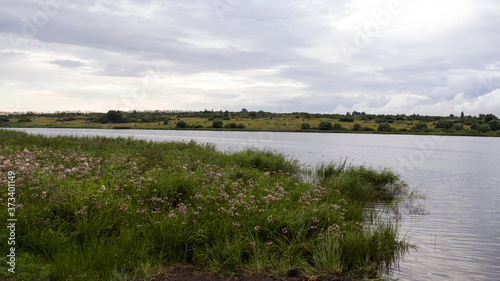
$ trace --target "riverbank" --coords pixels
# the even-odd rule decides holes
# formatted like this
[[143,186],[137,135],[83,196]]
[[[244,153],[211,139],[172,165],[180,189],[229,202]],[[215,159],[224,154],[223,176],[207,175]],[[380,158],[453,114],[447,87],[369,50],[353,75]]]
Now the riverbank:
[[[393,222],[378,223],[366,219],[365,207],[373,201],[391,202],[406,191],[406,186],[394,173],[340,164],[323,165],[315,174],[306,173],[314,182],[303,180],[304,174],[297,162],[271,152],[250,150],[234,153],[222,153],[212,146],[193,143],[167,142],[160,143],[128,139],[57,137],[52,138],[5,130],[0,132],[0,150],[2,185],[8,184],[5,175],[10,171],[16,174],[16,262],[18,280],[42,279],[65,280],[70,276],[75,280],[94,280],[114,278],[133,279],[156,276],[167,266],[184,262],[217,273],[251,274],[257,276],[324,276],[333,274],[337,276],[378,276],[390,268],[409,247],[407,242],[398,240],[397,227]],[[7,201],[4,195],[0,215],[5,222],[8,218]],[[6,262],[2,262],[0,277],[7,278]],[[2,243],[1,252],[8,252],[7,243]],[[0,239],[6,240],[9,233],[2,231]]]
[[169,113],[157,111],[153,112],[129,112],[111,111],[106,114],[98,113],[20,114],[0,117],[0,127],[43,128],[79,128],[108,129],[137,129],[160,130],[191,130],[289,132],[342,133],[369,134],[443,135],[474,136],[500,136],[500,122],[493,114],[485,115],[489,118],[481,117],[466,117],[412,116],[366,115],[362,116],[297,113],[292,114],[260,113],[227,112],[228,115],[211,112],[203,112]]

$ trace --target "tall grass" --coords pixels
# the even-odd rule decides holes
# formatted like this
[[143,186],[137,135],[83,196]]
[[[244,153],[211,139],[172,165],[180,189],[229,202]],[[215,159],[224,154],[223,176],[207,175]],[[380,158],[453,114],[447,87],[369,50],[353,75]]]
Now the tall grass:
[[[387,171],[379,172],[363,167],[325,167],[314,182],[303,181],[298,163],[274,152],[249,150],[235,153],[218,152],[212,145],[200,145],[193,142],[152,142],[128,139],[111,139],[99,137],[53,137],[35,136],[13,131],[0,131],[0,161],[1,185],[6,186],[6,172],[12,170],[18,174],[17,193],[18,228],[16,233],[19,269],[18,280],[34,279],[65,280],[104,280],[141,278],[162,266],[181,262],[203,267],[215,272],[248,272],[284,276],[292,270],[309,275],[332,274],[366,276],[377,276],[394,263],[407,246],[407,242],[398,240],[396,226],[391,222],[365,227],[364,207],[372,200],[392,200],[392,194],[404,191],[404,185],[397,176]],[[0,211],[0,217],[5,221],[7,217],[6,199],[0,197],[3,207]],[[6,229],[1,229],[0,240],[5,241],[8,234]],[[2,242],[0,250],[7,253],[7,246]],[[8,277],[3,268],[0,277]]]

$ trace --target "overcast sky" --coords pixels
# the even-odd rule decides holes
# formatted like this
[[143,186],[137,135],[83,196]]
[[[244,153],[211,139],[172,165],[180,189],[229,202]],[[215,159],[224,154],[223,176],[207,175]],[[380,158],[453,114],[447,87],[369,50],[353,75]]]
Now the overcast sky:
[[436,115],[493,113],[500,117],[500,2],[496,0],[338,0],[266,0],[157,0],[0,0],[0,111],[28,111],[47,112],[73,110],[106,112],[111,109],[126,110],[239,110],[243,108],[276,112],[300,112],[343,113],[354,110],[377,114],[407,114]]

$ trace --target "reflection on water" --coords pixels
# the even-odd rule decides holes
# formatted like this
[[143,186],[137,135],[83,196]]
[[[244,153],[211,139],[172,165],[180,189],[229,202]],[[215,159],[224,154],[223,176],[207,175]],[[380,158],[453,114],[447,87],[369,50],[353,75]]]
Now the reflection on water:
[[347,157],[351,163],[368,165],[377,168],[389,168],[399,173],[412,189],[417,188],[428,196],[422,207],[428,214],[414,213],[408,212],[401,218],[400,233],[418,246],[418,251],[413,251],[402,260],[400,265],[388,279],[403,280],[500,280],[500,179],[499,175],[500,145],[500,138],[414,136],[398,135],[321,134],[307,133],[233,132],[193,131],[104,130],[86,129],[22,129],[32,133],[76,135],[96,135],[112,137],[129,137],[158,141],[171,140],[192,140],[214,143],[220,150],[238,150],[250,147],[275,149],[300,161],[306,165],[313,166],[320,162],[338,161]]

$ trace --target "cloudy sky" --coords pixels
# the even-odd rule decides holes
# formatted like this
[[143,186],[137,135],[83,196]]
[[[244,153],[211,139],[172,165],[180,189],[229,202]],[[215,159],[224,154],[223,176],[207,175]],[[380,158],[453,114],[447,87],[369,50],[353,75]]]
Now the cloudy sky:
[[496,0],[307,0],[187,0],[183,1],[165,0],[0,0],[0,111],[27,111],[48,112],[72,110],[104,112],[111,109],[128,110],[239,110],[243,108],[276,112],[300,112],[343,113],[354,110],[378,114],[407,114],[436,115],[493,113],[500,116],[500,3]]

